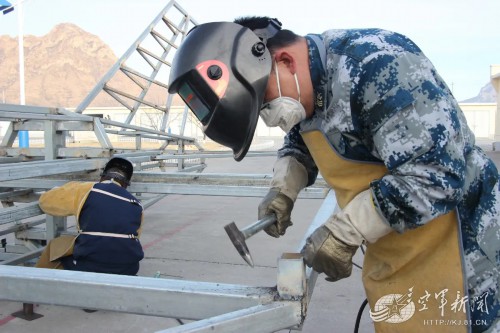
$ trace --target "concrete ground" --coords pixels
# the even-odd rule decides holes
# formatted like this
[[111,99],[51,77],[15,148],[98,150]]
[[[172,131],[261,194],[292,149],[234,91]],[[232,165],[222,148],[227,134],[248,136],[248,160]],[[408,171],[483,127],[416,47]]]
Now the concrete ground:
[[[282,238],[274,239],[261,232],[247,241],[255,263],[255,269],[246,265],[231,244],[223,227],[233,221],[241,228],[257,220],[257,207],[261,198],[170,195],[146,210],[144,230],[141,240],[145,250],[145,256],[138,275],[152,277],[159,272],[161,278],[240,284],[258,286],[276,286],[277,258],[284,252],[294,252],[322,201],[317,199],[301,199],[296,202],[292,217],[294,224]],[[87,313],[77,308],[38,304],[34,311],[44,317],[31,321],[15,318],[10,314],[21,309],[22,303],[0,301],[0,333],[18,333],[33,332],[42,333],[65,332],[80,333],[97,332],[118,332],[123,333],[154,332],[179,325],[176,319],[134,315],[104,311]],[[361,271],[354,267],[352,277],[333,283],[324,280],[324,275],[319,275],[302,331],[308,333],[353,332],[358,310],[365,297],[361,281]],[[271,173],[274,157],[249,157],[238,163],[232,159],[212,159],[207,161],[206,173]],[[370,333],[374,332],[367,308],[364,309],[359,333]],[[500,163],[500,153],[489,151],[497,164]],[[362,254],[358,251],[354,262],[362,264]],[[479,142],[486,150],[490,150],[490,142]]]

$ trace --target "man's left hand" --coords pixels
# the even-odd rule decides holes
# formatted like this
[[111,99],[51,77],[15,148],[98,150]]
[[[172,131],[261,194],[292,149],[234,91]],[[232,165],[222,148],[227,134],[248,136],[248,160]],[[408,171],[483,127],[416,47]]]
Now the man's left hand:
[[352,269],[352,258],[357,250],[358,246],[349,245],[335,237],[327,227],[321,226],[311,234],[301,252],[304,257],[306,264],[314,269],[317,273],[324,273],[329,277],[329,281],[336,281],[351,275]]
[[365,241],[369,243],[373,243],[393,230],[390,227],[384,220],[382,216],[377,212],[373,203],[370,189],[360,193],[355,197],[340,211],[330,217],[324,225],[315,230],[307,240],[305,245],[301,252],[304,256],[307,265],[314,268],[318,272],[327,274],[331,280],[335,281],[350,276],[352,268],[352,258],[359,246]]

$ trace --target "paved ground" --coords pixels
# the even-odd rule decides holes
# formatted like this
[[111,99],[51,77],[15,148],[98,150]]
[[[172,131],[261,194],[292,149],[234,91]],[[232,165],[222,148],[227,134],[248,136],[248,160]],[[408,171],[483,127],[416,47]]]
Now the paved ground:
[[[145,256],[138,275],[152,277],[159,271],[162,278],[241,284],[259,286],[275,286],[277,258],[284,252],[293,252],[323,200],[302,199],[297,201],[292,218],[294,224],[284,237],[275,240],[263,233],[257,234],[247,241],[257,267],[252,269],[243,262],[228,239],[223,226],[234,221],[240,226],[244,226],[256,220],[259,198],[171,195],[149,208],[145,214],[145,225],[141,241],[145,249]],[[153,332],[175,326],[180,323],[173,319],[133,315],[101,311],[87,314],[80,309],[47,305],[37,305],[34,311],[44,316],[31,322],[12,317],[11,313],[21,309],[21,303],[0,301],[0,333],[18,333],[33,332],[42,333],[65,332],[80,333],[97,332]],[[302,333],[353,332],[357,311],[365,298],[361,283],[360,270],[354,267],[352,277],[335,283],[326,282],[323,275],[319,275]],[[204,172],[255,173],[271,173],[274,157],[247,158],[239,164],[230,159],[208,160],[208,167]],[[366,308],[361,321],[360,333],[374,333]],[[500,163],[499,152],[489,152],[496,162]],[[362,256],[359,252],[354,260],[362,264]],[[490,142],[479,142],[489,151]]]

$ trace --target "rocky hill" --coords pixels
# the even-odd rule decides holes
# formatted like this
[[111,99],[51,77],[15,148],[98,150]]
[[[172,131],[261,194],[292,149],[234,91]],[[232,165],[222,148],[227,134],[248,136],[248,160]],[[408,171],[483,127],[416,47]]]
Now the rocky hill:
[[[74,24],[64,23],[56,26],[46,35],[39,37],[27,34],[24,39],[25,67],[25,94],[26,104],[33,105],[56,107],[76,107],[88,94],[96,84],[118,59],[109,46],[104,43],[100,38],[83,30]],[[19,69],[18,38],[4,35],[0,37],[0,103],[19,104]],[[474,103],[489,102],[496,102],[496,93],[490,83],[484,86],[476,97],[461,101]],[[138,88],[129,78],[122,74],[114,77],[111,86],[135,95]],[[122,106],[108,95],[102,92],[90,106]],[[165,104],[166,90],[157,88],[148,93],[147,99],[156,104]],[[179,103],[179,99],[175,98],[174,103]]]
[[497,100],[497,95],[495,90],[492,84],[488,83],[482,88],[477,96],[460,102],[467,103],[495,103]]
[[[65,23],[56,26],[46,35],[39,37],[26,34],[24,40],[25,66],[25,97],[27,105],[34,105],[56,107],[76,107],[88,94],[96,84],[118,59],[111,49],[98,37],[83,30],[74,24]],[[19,68],[18,41],[17,37],[4,36],[0,36],[0,98],[0,102],[19,104]],[[126,91],[137,90],[137,86],[123,75],[114,81],[112,86]],[[108,95],[103,93],[95,99],[91,106],[118,106],[121,105]],[[156,100],[165,100],[166,96],[156,98]],[[158,94],[166,95],[165,90],[161,90]]]

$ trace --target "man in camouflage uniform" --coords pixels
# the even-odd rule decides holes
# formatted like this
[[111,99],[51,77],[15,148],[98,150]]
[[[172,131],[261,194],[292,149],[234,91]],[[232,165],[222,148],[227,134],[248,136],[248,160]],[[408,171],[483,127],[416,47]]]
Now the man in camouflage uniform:
[[[347,30],[331,30],[319,35],[298,36],[287,30],[282,30],[279,21],[263,17],[239,18],[236,23],[252,30],[265,44],[270,53],[272,65],[264,91],[260,115],[268,126],[279,126],[287,133],[284,145],[279,151],[269,192],[259,206],[259,218],[274,213],[278,221],[265,231],[275,237],[283,236],[290,223],[291,210],[300,190],[314,183],[319,171],[335,192],[340,210],[310,236],[302,251],[307,264],[333,281],[350,276],[352,267],[352,257],[363,242],[367,247],[363,269],[363,281],[377,332],[468,332],[500,332],[499,268],[500,258],[500,226],[498,220],[500,205],[499,177],[495,165],[475,143],[475,139],[454,97],[431,63],[413,42],[400,34],[377,29]],[[202,120],[209,137],[233,148],[237,161],[246,153],[245,147],[230,146],[231,129],[216,128],[217,106]],[[401,309],[413,303],[413,317],[402,320]],[[251,53],[264,63],[266,56],[255,43]],[[450,320],[442,326],[427,326],[438,318]],[[171,93],[180,76],[174,71],[171,81]],[[392,305],[381,302],[388,295],[395,297]],[[220,103],[230,96],[220,94]],[[235,37],[240,52],[242,42]],[[192,34],[202,33],[198,26]]]

